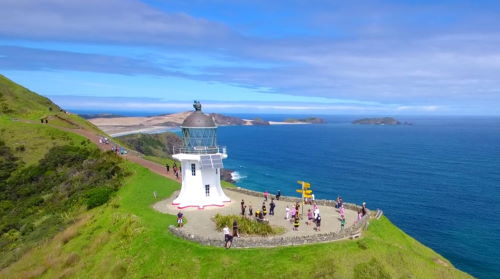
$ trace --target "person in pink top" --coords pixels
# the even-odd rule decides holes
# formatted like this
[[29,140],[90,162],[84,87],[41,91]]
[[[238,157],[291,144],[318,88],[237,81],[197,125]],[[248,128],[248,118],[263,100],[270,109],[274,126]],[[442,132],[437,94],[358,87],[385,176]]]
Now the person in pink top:
[[295,207],[292,206],[291,209],[291,213],[292,219],[294,219],[296,215],[296,211]]
[[342,205],[339,210],[340,215],[343,219],[345,215],[345,209],[343,205]]
[[269,194],[267,190],[264,192],[264,198],[266,202],[268,199]]

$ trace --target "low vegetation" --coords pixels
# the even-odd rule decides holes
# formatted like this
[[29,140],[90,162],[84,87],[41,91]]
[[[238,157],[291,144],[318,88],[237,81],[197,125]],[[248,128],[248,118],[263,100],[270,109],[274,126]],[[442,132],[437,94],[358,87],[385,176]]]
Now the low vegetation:
[[216,214],[213,219],[215,223],[217,231],[221,231],[226,226],[232,230],[233,222],[236,221],[238,225],[240,235],[252,235],[267,236],[280,234],[284,232],[284,229],[280,227],[274,227],[264,222],[259,222],[251,218],[247,218],[242,216],[236,215],[224,215]]
[[26,166],[2,140],[0,142],[0,267],[7,265],[14,260],[33,244],[43,239],[49,238],[72,222],[75,214],[80,214],[82,205],[91,208],[107,203],[113,192],[118,189],[123,178],[126,174],[120,166],[121,159],[111,152],[103,153],[94,148],[90,148],[85,144],[81,146],[57,146],[50,149],[38,163]]

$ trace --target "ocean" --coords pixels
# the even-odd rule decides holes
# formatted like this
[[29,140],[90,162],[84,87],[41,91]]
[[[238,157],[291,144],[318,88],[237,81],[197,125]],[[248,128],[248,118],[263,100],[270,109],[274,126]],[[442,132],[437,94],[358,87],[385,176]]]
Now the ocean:
[[[401,117],[401,120],[413,122],[412,126],[386,126],[354,125],[349,122],[360,117],[327,116],[328,124],[306,125],[255,126],[220,127],[218,134],[219,144],[227,146],[229,157],[224,162],[226,168],[237,171],[237,185],[251,189],[274,193],[279,190],[286,195],[296,195],[295,189],[299,188],[298,180],[309,181],[317,199],[334,199],[339,195],[347,201],[357,203],[367,202],[368,207],[373,209],[380,208],[393,223],[410,235],[447,258],[458,268],[479,278],[500,278],[500,137],[500,118],[476,117]],[[260,116],[265,119],[282,120],[285,116]]]

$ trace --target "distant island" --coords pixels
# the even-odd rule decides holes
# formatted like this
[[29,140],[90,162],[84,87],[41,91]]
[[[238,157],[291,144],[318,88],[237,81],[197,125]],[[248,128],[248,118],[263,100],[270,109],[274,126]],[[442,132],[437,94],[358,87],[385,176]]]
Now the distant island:
[[300,119],[290,118],[284,120],[284,122],[289,123],[297,123],[316,124],[321,124],[325,123],[324,119],[316,117],[310,117],[308,118],[304,118]]
[[406,121],[402,122],[392,117],[383,117],[381,118],[365,118],[356,120],[352,122],[352,124],[371,125],[412,125],[412,123]]

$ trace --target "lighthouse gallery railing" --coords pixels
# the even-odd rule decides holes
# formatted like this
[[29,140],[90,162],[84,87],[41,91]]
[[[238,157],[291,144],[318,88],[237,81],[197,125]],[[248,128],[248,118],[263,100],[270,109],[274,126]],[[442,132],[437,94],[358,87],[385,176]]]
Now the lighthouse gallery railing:
[[228,149],[224,146],[215,146],[211,147],[203,146],[188,147],[182,146],[175,146],[177,147],[173,147],[173,154],[177,154],[181,153],[188,154],[214,154],[219,153],[226,154]]

